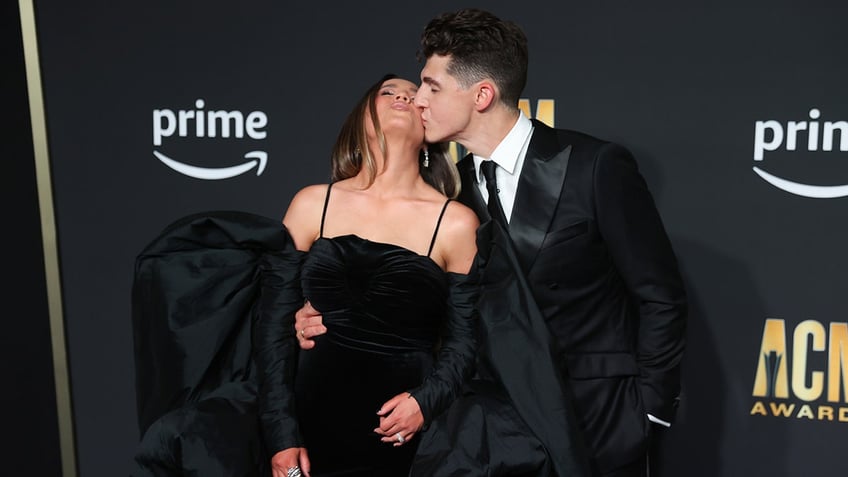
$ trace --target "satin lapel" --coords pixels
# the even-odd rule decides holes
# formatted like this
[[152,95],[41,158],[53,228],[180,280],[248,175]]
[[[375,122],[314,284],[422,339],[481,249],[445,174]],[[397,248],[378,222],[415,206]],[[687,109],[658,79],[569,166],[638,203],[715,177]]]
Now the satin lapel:
[[524,271],[528,271],[534,262],[551,222],[561,195],[571,149],[571,145],[563,145],[558,142],[555,130],[534,119],[534,130],[525,159],[518,186],[509,227],[509,232],[514,244]]
[[484,222],[490,219],[487,206],[481,195],[476,183],[475,170],[472,156],[469,154],[462,160],[457,163],[461,181],[461,189],[459,197],[459,201],[473,210],[477,215],[480,221]]

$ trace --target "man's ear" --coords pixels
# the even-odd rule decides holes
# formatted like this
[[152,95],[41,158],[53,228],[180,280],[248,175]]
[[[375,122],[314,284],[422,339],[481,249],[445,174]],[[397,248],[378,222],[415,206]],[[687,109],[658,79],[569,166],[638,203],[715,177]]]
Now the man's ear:
[[477,83],[476,88],[475,106],[478,111],[483,111],[491,107],[496,102],[497,94],[496,86],[490,81],[484,80]]

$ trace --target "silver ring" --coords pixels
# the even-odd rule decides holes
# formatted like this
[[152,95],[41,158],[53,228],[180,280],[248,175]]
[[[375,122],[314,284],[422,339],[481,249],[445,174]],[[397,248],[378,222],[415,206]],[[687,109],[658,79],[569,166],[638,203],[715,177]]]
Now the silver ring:
[[302,475],[301,471],[298,465],[287,469],[287,477],[301,477]]
[[305,338],[305,329],[301,329],[300,332],[301,337]]
[[404,443],[406,439],[402,436],[400,432],[399,432],[395,434],[395,436],[398,442],[402,444]]

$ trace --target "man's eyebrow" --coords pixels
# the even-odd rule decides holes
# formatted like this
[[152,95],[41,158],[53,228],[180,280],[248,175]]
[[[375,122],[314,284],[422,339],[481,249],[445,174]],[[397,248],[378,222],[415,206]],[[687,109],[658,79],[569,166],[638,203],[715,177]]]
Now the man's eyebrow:
[[422,82],[432,86],[440,86],[440,83],[433,78],[429,76],[426,76],[422,77]]

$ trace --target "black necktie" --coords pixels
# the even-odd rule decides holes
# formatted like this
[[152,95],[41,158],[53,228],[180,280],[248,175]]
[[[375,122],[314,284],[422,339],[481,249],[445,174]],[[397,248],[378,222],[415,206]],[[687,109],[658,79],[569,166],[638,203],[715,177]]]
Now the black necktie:
[[486,181],[486,185],[489,197],[488,202],[488,210],[492,218],[501,223],[506,229],[508,225],[500,200],[497,187],[495,169],[497,165],[493,160],[484,160],[481,164],[481,169]]

